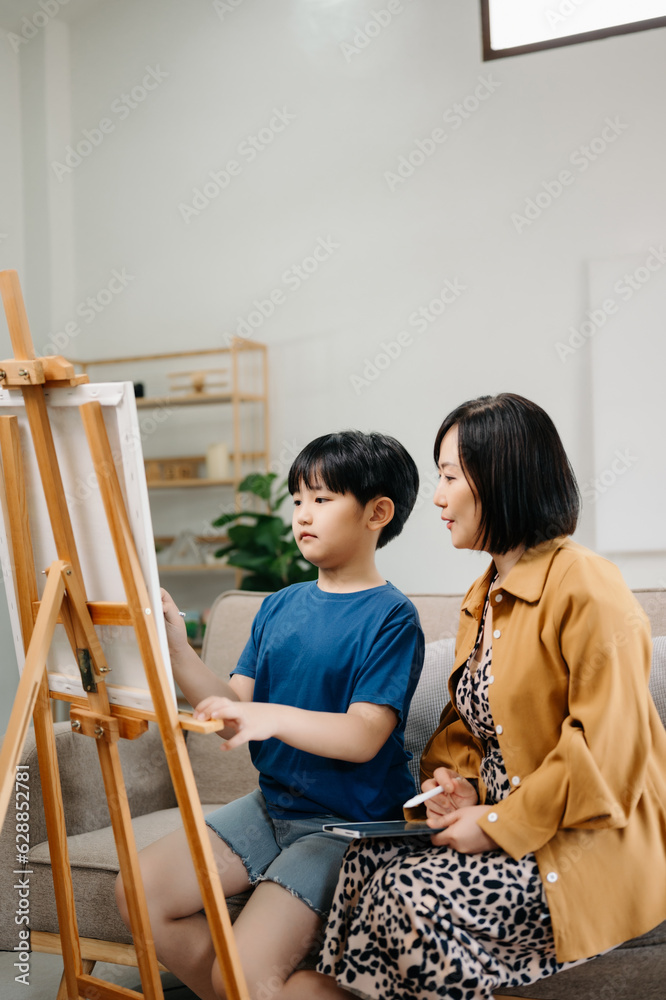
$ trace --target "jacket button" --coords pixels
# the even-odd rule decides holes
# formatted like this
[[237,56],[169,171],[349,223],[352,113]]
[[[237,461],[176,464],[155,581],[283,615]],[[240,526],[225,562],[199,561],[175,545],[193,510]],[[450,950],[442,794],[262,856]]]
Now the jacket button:
[[496,732],[499,736],[500,735],[503,733],[503,727],[501,724],[496,726]]
[[520,785],[520,780],[521,780],[519,776],[516,775],[512,777],[511,781],[514,786],[516,786]]
[[490,812],[487,817],[488,821],[491,822],[496,822],[498,819],[498,814],[495,812]]
[[555,872],[549,872],[546,877],[547,881],[551,883],[555,883],[558,879],[558,874]]
[[501,632],[499,629],[495,629],[493,633],[493,637],[497,639],[498,638],[501,636]]
[[497,594],[495,598],[495,602],[498,603],[499,603],[502,601],[503,597],[503,595],[501,594]]
[[494,683],[494,679],[495,681],[494,675],[490,675],[488,679],[488,683],[489,685]]

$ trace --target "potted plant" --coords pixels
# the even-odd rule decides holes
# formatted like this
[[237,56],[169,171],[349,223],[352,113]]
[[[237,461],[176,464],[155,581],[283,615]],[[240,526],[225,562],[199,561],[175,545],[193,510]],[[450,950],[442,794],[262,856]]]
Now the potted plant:
[[317,579],[317,568],[303,558],[293,536],[291,525],[286,523],[277,512],[289,494],[285,482],[276,485],[277,473],[251,473],[239,484],[238,492],[255,496],[265,502],[267,510],[263,512],[246,509],[224,514],[212,522],[215,527],[228,526],[229,543],[215,552],[216,557],[225,558],[227,564],[245,570],[240,587],[244,590],[259,591],[276,591],[294,583]]

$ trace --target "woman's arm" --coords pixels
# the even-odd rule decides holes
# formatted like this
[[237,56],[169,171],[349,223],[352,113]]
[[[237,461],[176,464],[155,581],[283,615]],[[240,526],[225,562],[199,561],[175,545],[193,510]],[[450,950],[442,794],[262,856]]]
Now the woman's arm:
[[[569,569],[559,583],[557,599],[553,603],[553,621],[559,641],[560,655],[568,674],[568,695],[557,742],[530,774],[520,774],[520,784],[478,822],[512,858],[519,858],[544,846],[559,829],[623,828],[641,796],[651,745],[648,682],[651,651],[649,624],[614,566],[600,561],[578,560]],[[529,744],[529,731],[524,738]]]
[[230,749],[249,741],[276,738],[293,747],[316,755],[357,763],[369,761],[378,753],[397,724],[396,712],[388,706],[364,702],[354,702],[345,713],[330,713],[306,710],[285,705],[232,701],[227,698],[207,697],[195,707],[195,717],[202,719],[221,719],[228,723],[224,731],[234,733],[223,749]]

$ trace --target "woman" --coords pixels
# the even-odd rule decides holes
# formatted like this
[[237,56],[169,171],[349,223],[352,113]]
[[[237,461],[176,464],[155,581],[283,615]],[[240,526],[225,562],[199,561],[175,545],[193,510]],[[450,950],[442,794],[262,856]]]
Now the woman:
[[292,1000],[357,996],[387,1000],[481,1000],[498,988],[528,984],[598,954],[648,930],[666,918],[666,734],[647,690],[652,650],[648,622],[615,566],[567,538],[576,527],[580,499],[573,472],[553,423],[539,406],[517,395],[505,394],[465,402],[447,417],[437,433],[434,456],[441,476],[434,500],[456,547],[489,552],[493,563],[464,597],[450,689],[451,700],[422,756],[423,789],[443,789],[419,809],[437,832],[427,841],[365,841],[347,850],[317,972],[295,972],[280,996]]

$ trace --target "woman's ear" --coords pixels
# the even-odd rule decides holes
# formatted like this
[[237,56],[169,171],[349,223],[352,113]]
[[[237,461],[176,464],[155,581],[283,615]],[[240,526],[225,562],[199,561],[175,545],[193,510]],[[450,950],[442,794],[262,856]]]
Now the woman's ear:
[[369,515],[368,526],[371,531],[378,531],[385,527],[393,518],[395,510],[394,502],[387,496],[377,498],[369,502]]

